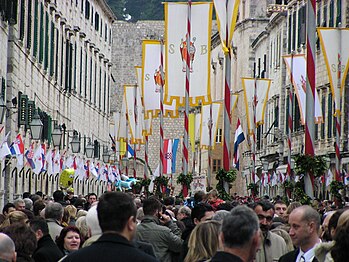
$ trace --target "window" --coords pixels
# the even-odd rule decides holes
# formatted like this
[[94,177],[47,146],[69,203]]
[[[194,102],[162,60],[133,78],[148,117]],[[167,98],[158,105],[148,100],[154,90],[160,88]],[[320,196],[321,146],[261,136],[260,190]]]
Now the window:
[[85,17],[88,21],[90,18],[90,4],[88,0],[86,0],[85,3]]
[[263,132],[263,125],[259,125],[257,128],[256,143],[257,143],[256,147],[258,151],[259,150],[261,149],[262,136]]
[[55,42],[55,26],[53,22],[51,22],[51,35],[50,40],[51,40],[50,57],[50,76],[53,76],[54,74],[55,56],[54,58]]
[[330,3],[329,13],[330,17],[329,18],[329,27],[333,27],[334,25],[334,0],[331,0]]
[[83,49],[81,46],[80,53],[80,66],[79,70],[80,69],[79,88],[79,93],[81,96],[82,92],[82,83],[83,75],[82,77],[83,65]]
[[25,0],[21,0],[20,3],[21,4],[20,11],[20,19],[19,32],[20,34],[19,39],[22,40],[24,39],[25,20]]
[[59,31],[57,27],[56,30],[56,42],[57,40],[56,47],[56,52],[55,67],[55,79],[57,83],[58,80],[58,65],[60,60],[59,59],[59,42],[58,44],[59,38]]
[[324,4],[323,15],[323,21],[322,25],[323,27],[327,27],[327,4]]
[[27,26],[27,41],[26,46],[29,50],[31,47],[31,40],[32,34],[31,30],[32,26],[32,0],[28,0],[28,9]]
[[328,136],[326,137],[331,138],[332,136],[332,131],[333,121],[332,104],[332,96],[331,92],[329,92],[328,97],[328,127],[327,125],[328,132]]
[[98,105],[99,109],[101,109],[101,105],[102,89],[102,70],[100,67],[99,80],[99,99],[98,103],[99,101]]
[[[288,53],[290,54],[292,50],[292,25],[291,27],[292,23],[292,18],[291,13],[289,13],[288,22]],[[271,68],[271,64],[270,62],[270,66]]]
[[293,94],[294,107],[293,110],[293,132],[298,131],[302,129],[301,124],[301,118],[299,106],[298,100],[295,94]]
[[297,32],[296,27],[296,15],[297,15],[296,11],[293,11],[292,20],[292,47],[291,51],[294,50],[296,50],[296,30]]
[[298,16],[298,39],[297,46],[298,48],[303,47],[301,46],[305,44],[306,34],[306,23],[305,25],[306,19],[306,5],[304,5],[299,9]]
[[43,62],[44,52],[44,32],[45,34],[44,27],[44,7],[42,3],[40,6],[40,30],[39,53],[39,63],[41,63]]
[[95,16],[95,30],[98,31],[99,31],[99,27],[100,23],[99,19],[99,15],[96,11]]
[[321,105],[322,109],[323,121],[321,124],[321,139],[325,139],[325,127],[326,111],[326,97],[324,93],[323,92]]
[[341,0],[337,0],[337,13],[336,24],[337,28],[342,21],[341,19],[342,17],[342,5],[341,1],[342,2]]
[[49,51],[49,15],[47,11],[46,13],[46,17],[45,34],[45,49],[44,66],[45,70],[49,69],[48,68]]
[[221,159],[213,159],[212,167],[212,171],[215,172],[219,171],[221,168]]
[[77,45],[75,41],[75,45],[73,50],[74,54],[74,72],[73,87],[74,93],[76,93],[77,85],[76,86],[77,76],[77,52],[78,54]]
[[106,91],[107,86],[106,75],[106,71],[104,74],[104,100],[103,107],[103,111],[106,112],[106,101],[107,103],[106,99],[106,97],[107,89]]
[[90,62],[90,102],[92,102],[92,82],[93,78],[92,80],[93,65],[92,57],[91,55]]
[[94,101],[94,105],[96,105],[97,99],[97,61],[95,61],[94,76],[94,97],[93,95],[94,100],[92,101]]
[[85,51],[85,76],[84,91],[84,95],[86,99],[87,97],[87,73],[88,67],[87,63],[88,64],[87,49]]
[[108,38],[108,31],[107,24],[105,24],[105,42],[107,42]]
[[223,129],[219,128],[217,130],[215,142],[217,143],[221,143],[222,141],[222,130]]
[[33,45],[34,43],[33,50],[33,54],[37,59],[38,45],[38,27],[39,23],[38,12],[38,0],[35,0],[34,13],[34,33],[33,38],[34,36],[34,40]]

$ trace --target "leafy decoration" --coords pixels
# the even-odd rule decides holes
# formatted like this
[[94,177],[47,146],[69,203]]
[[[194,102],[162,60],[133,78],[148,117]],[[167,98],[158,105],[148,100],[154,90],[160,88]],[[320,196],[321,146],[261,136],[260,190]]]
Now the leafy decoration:
[[339,181],[332,181],[330,184],[330,193],[336,198],[341,200],[342,199],[342,195],[340,194],[340,190],[343,190],[345,187],[344,183]]
[[302,181],[296,182],[294,186],[294,192],[293,190],[294,195],[294,199],[299,202],[303,205],[310,205],[312,200],[305,192],[304,189],[304,184],[303,179]]
[[184,173],[180,173],[177,178],[176,182],[178,183],[176,184],[186,185],[189,189],[190,187],[190,186],[193,180],[193,175],[190,173],[189,172],[186,176]]
[[328,169],[325,158],[322,156],[313,156],[306,154],[304,155],[297,155],[294,157],[295,163],[295,170],[296,174],[300,175],[302,174],[306,174],[310,173],[314,175],[314,177],[321,177],[326,171]]
[[258,195],[259,193],[259,188],[258,184],[254,183],[250,183],[247,187],[248,190],[251,190],[251,194],[254,196]]
[[226,182],[230,185],[232,183],[236,180],[236,170],[232,169],[228,171],[225,171],[225,170],[221,168],[216,174],[216,178],[218,181],[216,188],[219,194],[219,197],[223,200],[231,200],[231,196],[226,192],[224,186],[224,182]]
[[168,178],[164,176],[159,176],[154,179],[154,184],[156,184],[158,186],[163,186],[167,187],[169,179],[170,178]]

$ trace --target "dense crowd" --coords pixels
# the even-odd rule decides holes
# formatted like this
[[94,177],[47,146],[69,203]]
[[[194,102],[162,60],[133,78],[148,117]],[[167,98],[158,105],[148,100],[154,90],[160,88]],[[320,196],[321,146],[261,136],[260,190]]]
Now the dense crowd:
[[83,196],[75,196],[73,190],[62,191],[57,189],[51,198],[40,192],[33,194],[26,192],[23,196],[4,206],[0,215],[0,261],[68,262],[73,261],[142,261],[187,262],[207,261],[268,262],[276,261],[285,262],[310,262],[349,261],[349,209],[339,208],[331,201],[313,201],[313,205],[302,205],[297,202],[286,203],[279,197],[270,200],[268,196],[256,200],[252,198],[233,195],[233,201],[224,201],[219,199],[216,189],[206,193],[199,191],[193,197],[185,199],[170,197],[160,199],[154,196],[135,195],[131,193],[107,192],[99,197],[94,193]]

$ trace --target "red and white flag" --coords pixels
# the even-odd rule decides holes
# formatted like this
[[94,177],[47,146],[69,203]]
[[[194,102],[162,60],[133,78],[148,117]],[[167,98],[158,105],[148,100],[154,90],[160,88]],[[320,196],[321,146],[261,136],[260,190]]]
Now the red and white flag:
[[164,142],[164,146],[163,150],[164,154],[163,163],[163,174],[171,174],[172,172],[172,140],[170,139],[165,139]]

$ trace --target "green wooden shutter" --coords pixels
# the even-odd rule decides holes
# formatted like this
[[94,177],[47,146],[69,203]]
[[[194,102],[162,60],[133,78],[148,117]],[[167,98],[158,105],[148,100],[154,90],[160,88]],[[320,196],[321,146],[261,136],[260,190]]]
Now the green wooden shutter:
[[38,19],[39,21],[38,12],[38,0],[35,0],[34,13],[34,32],[33,39],[34,37],[33,46],[33,54],[37,59],[38,47],[38,26],[39,24]]
[[27,43],[26,45],[29,50],[31,47],[32,31],[31,33],[32,23],[32,0],[28,0],[28,9],[27,32]]
[[50,41],[51,39],[50,54],[50,76],[53,76],[54,74],[55,59],[54,55],[55,45],[55,27],[54,22],[51,21],[51,34]]
[[20,19],[19,32],[20,34],[19,39],[22,40],[24,39],[25,27],[25,0],[21,0],[20,3],[21,4],[20,11]]
[[48,70],[49,54],[49,45],[50,41],[49,28],[49,15],[47,11],[46,13],[45,31],[45,49],[44,66],[45,70]]
[[342,21],[342,0],[337,0],[337,11],[336,26],[338,27],[339,25]]
[[332,127],[333,123],[332,122],[333,118],[332,107],[332,96],[331,92],[329,92],[328,99],[328,138],[331,138],[332,136]]
[[39,63],[41,63],[43,62],[44,52],[44,32],[45,34],[44,27],[44,7],[42,3],[40,6],[40,33],[39,40],[40,38],[39,45]]
[[333,27],[334,25],[334,0],[331,0],[330,3],[330,16],[329,23],[329,27]]

